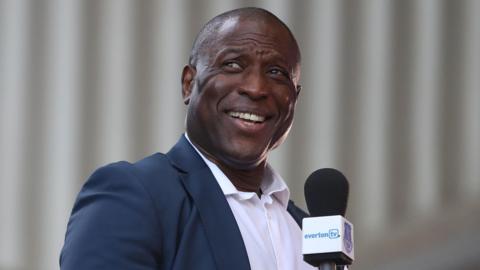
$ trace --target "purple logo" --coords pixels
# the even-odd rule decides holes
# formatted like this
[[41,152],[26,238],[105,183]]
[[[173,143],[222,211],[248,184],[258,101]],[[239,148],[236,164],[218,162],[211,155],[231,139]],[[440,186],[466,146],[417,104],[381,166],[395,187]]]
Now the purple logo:
[[350,224],[346,222],[344,224],[344,245],[346,249],[347,253],[351,253],[353,249],[352,232],[352,228]]

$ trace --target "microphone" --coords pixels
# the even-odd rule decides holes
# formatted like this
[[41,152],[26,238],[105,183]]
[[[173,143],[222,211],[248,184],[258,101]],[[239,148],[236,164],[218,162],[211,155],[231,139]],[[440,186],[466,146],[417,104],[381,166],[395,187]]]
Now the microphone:
[[323,270],[335,270],[337,265],[351,265],[354,259],[353,236],[353,224],[344,218],[346,212],[349,190],[349,185],[347,180],[343,174],[337,170],[329,168],[316,170],[307,179],[304,187],[307,206],[311,216],[302,220],[302,232],[303,236],[302,247],[302,251],[305,261],[311,265]]

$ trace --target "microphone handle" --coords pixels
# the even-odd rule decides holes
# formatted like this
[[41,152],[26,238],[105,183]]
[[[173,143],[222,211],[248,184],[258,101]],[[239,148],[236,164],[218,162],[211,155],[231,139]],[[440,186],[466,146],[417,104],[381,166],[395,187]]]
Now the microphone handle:
[[318,268],[320,270],[336,270],[336,264],[333,262],[324,262],[320,264]]

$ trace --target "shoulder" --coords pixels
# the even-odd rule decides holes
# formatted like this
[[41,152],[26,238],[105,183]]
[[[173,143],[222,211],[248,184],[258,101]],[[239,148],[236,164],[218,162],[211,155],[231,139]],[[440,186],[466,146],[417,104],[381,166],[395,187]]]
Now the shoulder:
[[86,182],[87,187],[90,181],[96,184],[101,183],[107,185],[113,185],[123,183],[135,185],[143,185],[146,190],[150,190],[151,185],[173,185],[178,182],[179,173],[170,163],[164,154],[160,153],[156,153],[141,160],[134,163],[123,161],[108,164],[97,169]]
[[97,169],[92,175],[92,177],[99,175],[102,176],[107,176],[111,174],[121,174],[127,178],[131,177],[138,178],[146,178],[156,176],[159,174],[165,175],[165,172],[170,172],[171,175],[174,175],[174,170],[166,158],[164,154],[160,153],[156,153],[136,162],[132,163],[125,161],[121,161],[108,164]]
[[[61,269],[96,269],[100,265],[109,265],[113,267],[108,269],[119,268],[123,265],[133,265],[137,263],[129,261],[128,256],[139,258],[147,265],[156,265],[156,256],[162,249],[162,242],[152,240],[164,238],[158,229],[161,221],[147,190],[134,171],[133,165],[124,161],[109,164],[98,169],[89,177],[79,193],[73,208],[68,224],[65,240],[60,259]],[[134,247],[128,243],[134,242],[139,244]],[[92,256],[92,254],[102,254],[102,256]]]
[[89,190],[110,190],[124,197],[135,196],[143,200],[148,200],[157,211],[163,211],[171,208],[178,200],[180,204],[187,197],[185,189],[181,183],[180,172],[172,166],[165,154],[157,153],[134,163],[123,161],[112,163],[97,169],[87,181],[79,195]]
[[[87,180],[79,193],[73,208],[67,228],[64,246],[62,250],[60,261],[62,269],[96,269],[94,265],[110,265],[111,269],[134,268],[140,265],[153,267],[159,263],[158,258],[164,257],[162,263],[168,263],[173,256],[167,247],[173,247],[178,233],[188,217],[192,205],[182,186],[179,174],[169,163],[163,154],[155,154],[140,161],[133,163],[122,161],[109,164],[98,169]],[[92,254],[102,254],[102,256],[92,256]]]
[[133,163],[125,161],[120,161],[103,166],[94,171],[85,183],[79,193],[73,209],[72,215],[90,208],[90,211],[103,208],[112,210],[113,211],[105,211],[111,213],[117,211],[122,212],[125,206],[138,208],[145,214],[154,216],[158,205],[157,200],[162,197],[161,192],[180,185],[174,183],[178,181],[178,177],[174,170],[164,159],[164,155],[159,153],[150,156],[140,161]]

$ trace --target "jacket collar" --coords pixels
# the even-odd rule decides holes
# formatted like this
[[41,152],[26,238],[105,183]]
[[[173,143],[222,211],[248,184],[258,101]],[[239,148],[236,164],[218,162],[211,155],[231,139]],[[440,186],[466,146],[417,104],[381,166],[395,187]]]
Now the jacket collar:
[[167,154],[170,161],[176,168],[182,172],[180,176],[188,193],[192,196],[193,201],[199,212],[200,217],[205,229],[218,269],[224,269],[239,270],[250,269],[248,257],[238,225],[225,197],[221,189],[210,170],[202,159],[186,139],[183,135],[177,143]]

